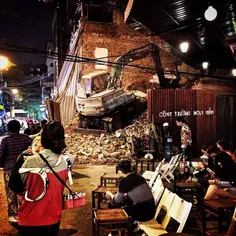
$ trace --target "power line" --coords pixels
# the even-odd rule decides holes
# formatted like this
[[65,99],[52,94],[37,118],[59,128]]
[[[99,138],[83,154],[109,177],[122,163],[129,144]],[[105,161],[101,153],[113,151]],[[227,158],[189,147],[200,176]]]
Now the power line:
[[[66,54],[62,54],[54,52],[50,52],[50,55],[47,51],[16,45],[7,43],[1,40],[0,41],[0,46],[1,44],[8,47],[1,48],[1,45],[0,47],[1,49],[8,50],[10,49],[11,51],[14,50],[15,52],[19,52],[30,53],[41,56],[57,60],[62,60],[72,62],[79,62],[96,64],[103,65],[114,66],[118,65],[122,66],[124,64],[115,62],[107,61],[109,62],[104,62],[104,60],[94,59],[90,58],[82,57]],[[140,69],[145,69],[149,70],[150,68],[145,66],[133,65],[127,64],[126,67],[132,67]],[[103,57],[101,59],[117,58],[121,56],[121,55],[117,56],[113,56]],[[134,53],[125,53],[125,55],[136,55],[140,52],[136,52]],[[143,51],[139,53],[141,53],[145,52],[146,53],[151,52],[151,50],[149,51]]]

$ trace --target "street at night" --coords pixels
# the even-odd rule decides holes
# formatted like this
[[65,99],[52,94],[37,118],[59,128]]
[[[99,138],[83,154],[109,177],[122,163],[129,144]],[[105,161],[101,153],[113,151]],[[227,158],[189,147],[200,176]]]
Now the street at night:
[[2,0],[0,9],[0,236],[159,236],[203,236],[207,235],[224,236],[236,235],[236,79],[236,2],[232,0],[219,1],[189,0],[138,0]]

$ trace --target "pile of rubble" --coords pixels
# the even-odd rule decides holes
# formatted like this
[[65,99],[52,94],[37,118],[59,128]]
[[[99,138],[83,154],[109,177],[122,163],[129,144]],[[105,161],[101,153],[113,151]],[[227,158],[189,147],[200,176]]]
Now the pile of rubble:
[[73,130],[78,127],[78,122],[76,118],[65,128],[66,136],[67,152],[68,152],[75,156],[75,164],[84,164],[88,163],[95,164],[100,164],[117,163],[121,159],[126,157],[132,160],[137,151],[141,149],[144,150],[148,148],[150,133],[150,128],[152,125],[147,118],[147,114],[145,111],[138,119],[134,120],[132,124],[128,126],[123,129],[120,129],[113,133],[103,133],[98,136],[94,134],[82,134]]

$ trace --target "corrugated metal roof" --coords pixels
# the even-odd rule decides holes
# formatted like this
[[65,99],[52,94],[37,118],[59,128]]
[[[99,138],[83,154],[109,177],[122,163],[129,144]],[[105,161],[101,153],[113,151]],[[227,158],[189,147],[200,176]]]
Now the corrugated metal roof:
[[236,1],[232,0],[212,0],[211,3],[214,6],[218,13],[216,20],[209,22],[204,18],[204,13],[208,7],[208,1],[204,0],[139,0],[134,2],[130,15],[131,17],[140,22],[152,32],[152,34],[158,35],[175,48],[179,48],[179,43],[183,41],[188,41],[190,44],[189,52],[187,54],[188,62],[196,67],[196,68],[200,66],[203,60],[209,60],[211,67],[218,68],[229,68],[235,66],[234,56],[228,43],[234,37],[233,42],[236,42]]

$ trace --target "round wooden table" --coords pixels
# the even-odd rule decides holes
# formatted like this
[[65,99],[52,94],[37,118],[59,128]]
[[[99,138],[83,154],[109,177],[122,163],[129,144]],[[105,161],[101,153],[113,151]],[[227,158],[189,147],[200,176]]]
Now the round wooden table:
[[193,236],[195,235],[184,233],[180,233],[172,232],[168,232],[170,233],[162,234],[162,236]]

